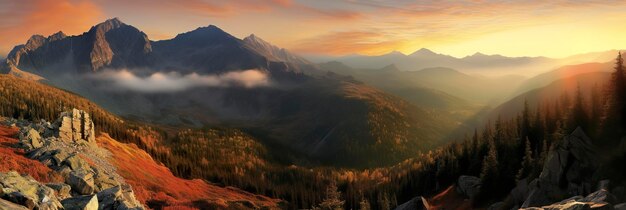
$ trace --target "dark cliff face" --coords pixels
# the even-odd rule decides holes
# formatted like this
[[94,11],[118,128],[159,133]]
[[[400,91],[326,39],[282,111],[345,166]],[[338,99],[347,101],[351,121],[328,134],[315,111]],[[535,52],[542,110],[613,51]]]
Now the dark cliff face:
[[10,64],[21,69],[37,73],[46,73],[46,68],[55,65],[62,65],[68,69],[74,69],[79,72],[97,71],[103,68],[138,67],[149,65],[151,61],[152,48],[146,34],[131,26],[123,23],[117,19],[111,19],[93,27],[87,32],[77,36],[67,36],[61,32],[52,35],[47,38],[39,35],[35,35],[30,38],[25,45],[21,45],[14,48],[9,54],[7,59]]
[[153,42],[154,50],[165,68],[173,68],[182,71],[204,73],[220,73],[232,70],[251,69],[256,68],[263,69],[267,69],[267,59],[260,55],[249,50],[242,41],[214,26],[208,26],[199,28],[195,30],[177,35],[175,38],[168,40]]
[[177,35],[174,39],[151,42],[145,33],[114,18],[92,27],[89,31],[77,36],[67,36],[61,32],[47,37],[35,35],[28,40],[26,44],[14,47],[7,59],[8,64],[23,70],[39,74],[48,75],[60,73],[75,72],[81,73],[94,72],[108,68],[116,69],[123,68],[131,69],[136,68],[150,69],[154,71],[176,71],[184,73],[216,74],[234,70],[255,69],[266,71],[276,78],[301,78],[304,70],[316,70],[314,66],[307,61],[257,38],[243,41],[227,33],[215,26],[201,27],[195,30]]

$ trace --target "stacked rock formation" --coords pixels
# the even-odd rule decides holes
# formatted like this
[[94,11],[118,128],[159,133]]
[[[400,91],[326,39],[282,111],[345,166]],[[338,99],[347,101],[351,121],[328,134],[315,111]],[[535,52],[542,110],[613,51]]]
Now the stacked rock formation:
[[30,123],[25,121],[9,120],[9,124],[20,127],[19,144],[26,152],[27,157],[41,162],[57,172],[64,177],[64,183],[51,183],[43,184],[38,182],[29,176],[22,176],[16,172],[0,173],[0,209],[44,209],[48,210],[63,209],[87,209],[91,210],[104,209],[143,209],[142,204],[136,200],[133,190],[116,171],[115,167],[107,161],[110,154],[107,150],[97,146],[95,136],[94,125],[89,116],[85,111],[74,109],[70,112],[63,112],[55,123],[41,121],[37,123]]

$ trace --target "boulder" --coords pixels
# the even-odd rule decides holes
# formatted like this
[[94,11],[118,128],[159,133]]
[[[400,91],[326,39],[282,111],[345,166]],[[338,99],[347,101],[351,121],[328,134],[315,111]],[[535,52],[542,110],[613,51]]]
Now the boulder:
[[598,166],[597,150],[592,144],[590,139],[580,127],[556,144],[555,148],[550,152],[544,164],[544,167],[539,177],[531,182],[529,186],[528,196],[522,205],[523,208],[537,206],[544,206],[567,197],[591,193],[592,189],[592,181],[593,173],[597,170]]
[[480,192],[481,182],[480,178],[473,176],[469,176],[463,175],[459,177],[457,184],[457,188],[458,192],[464,195],[469,198],[473,198]]
[[19,205],[8,201],[0,198],[0,210],[29,210],[25,206]]
[[601,189],[608,190],[609,190],[610,184],[610,180],[602,180],[598,182],[598,185],[597,190],[603,190]]
[[69,154],[63,150],[56,150],[56,151],[52,157],[52,161],[53,159],[56,165],[57,166],[61,166],[61,164],[71,155]]
[[396,207],[395,210],[426,210],[430,208],[430,207],[427,201],[424,197],[420,196],[418,196],[405,203],[402,204]]
[[74,109],[70,112],[63,112],[60,117],[55,124],[59,124],[59,131],[58,135],[62,140],[74,142],[80,140],[86,141],[95,145],[95,133],[94,124],[90,117],[88,113],[82,110]]
[[622,203],[614,205],[614,209],[617,210],[626,210],[626,203]]
[[85,196],[79,196],[66,199],[61,201],[65,210],[98,210],[99,205],[97,196],[95,195],[87,195]]
[[118,209],[140,210],[144,209],[142,204],[137,200],[131,186],[127,184],[123,184],[125,185],[122,185],[122,196],[120,201],[119,202]]
[[70,172],[68,179],[67,178],[66,183],[70,185],[73,191],[82,195],[89,195],[95,192],[95,187],[93,175],[91,172],[83,170],[77,170],[79,171],[74,171]]
[[99,203],[99,209],[117,209],[118,204],[119,202],[118,201],[122,199],[122,190],[121,186],[116,186],[108,189],[103,190],[97,193],[97,195]]
[[588,195],[584,198],[583,198],[578,201],[585,202],[595,202],[593,203],[605,202],[612,203],[616,201],[618,199],[606,190],[602,189],[603,190],[599,190]]
[[34,149],[42,147],[43,145],[42,139],[39,133],[39,132],[32,128],[28,128],[28,130],[22,133],[20,133],[19,138],[23,145],[24,144],[29,149]]
[[75,154],[65,159],[64,164],[68,166],[73,170],[78,171],[76,170],[81,170],[90,171],[91,169],[90,165],[84,160],[77,155]]
[[57,209],[62,207],[56,196],[54,190],[38,182],[29,176],[22,176],[14,171],[6,173],[0,173],[0,188],[2,189],[1,196],[2,198],[12,202],[26,207],[30,209],[36,208],[37,209]]
[[575,196],[561,201],[556,203],[540,207],[535,207],[521,208],[526,210],[530,209],[543,210],[579,210],[577,209],[584,210],[613,210],[614,208],[611,204],[605,201],[607,197],[607,192],[602,190],[591,194],[586,197],[579,196]]
[[116,181],[113,177],[108,176],[102,172],[95,174],[94,182],[97,188],[103,190],[103,189],[107,189],[120,185],[120,183]]
[[70,191],[71,193],[71,188],[68,184],[62,183],[48,183],[46,185],[55,191],[58,198],[63,199],[70,197],[71,197]]

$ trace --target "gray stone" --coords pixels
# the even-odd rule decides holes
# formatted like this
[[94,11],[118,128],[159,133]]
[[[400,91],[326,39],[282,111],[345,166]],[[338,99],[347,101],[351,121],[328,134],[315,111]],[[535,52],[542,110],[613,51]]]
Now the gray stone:
[[51,156],[53,161],[54,159],[56,166],[61,166],[61,164],[71,155],[66,152],[62,150],[56,150],[55,154]]
[[459,193],[463,194],[469,198],[473,199],[476,195],[480,192],[481,182],[480,178],[472,176],[469,176],[463,175],[459,177],[457,184],[457,189]]
[[99,202],[98,204],[98,199],[96,195],[87,195],[85,196],[81,196],[69,198],[61,201],[65,210],[98,210]]
[[68,180],[66,180],[66,183],[70,185],[73,191],[78,193],[82,195],[89,195],[95,192],[95,187],[93,175],[91,172],[83,170],[78,170],[80,171],[74,171],[70,172]]
[[26,145],[29,149],[34,149],[42,147],[43,145],[42,139],[39,133],[39,132],[32,128],[29,128],[26,132],[22,133],[21,132],[19,137],[22,143]]
[[105,174],[101,172],[99,174],[98,172],[95,176],[94,182],[98,189],[106,189],[120,185],[120,183],[116,181],[113,177],[108,176]]
[[64,164],[68,166],[73,170],[84,170],[88,171],[92,169],[91,168],[89,164],[77,155],[76,154],[67,158],[64,162]]
[[120,200],[122,200],[122,190],[120,186],[116,186],[111,188],[103,190],[97,193],[97,195],[99,203],[99,209],[116,209]]
[[599,190],[588,195],[584,198],[579,200],[582,202],[592,202],[596,203],[603,202],[607,202],[612,203],[616,201],[617,199],[611,194],[606,190],[602,189],[603,190]]
[[617,210],[626,210],[626,203],[622,203],[614,205],[614,209]]
[[418,196],[405,203],[402,204],[395,208],[395,210],[426,210],[430,209],[430,206],[425,198],[421,196]]
[[522,205],[523,208],[529,207],[544,206],[564,198],[576,195],[582,195],[591,193],[592,173],[595,172],[598,166],[597,150],[593,145],[590,140],[580,127],[559,142],[549,154],[544,164],[544,167],[539,177],[531,182],[527,198]]

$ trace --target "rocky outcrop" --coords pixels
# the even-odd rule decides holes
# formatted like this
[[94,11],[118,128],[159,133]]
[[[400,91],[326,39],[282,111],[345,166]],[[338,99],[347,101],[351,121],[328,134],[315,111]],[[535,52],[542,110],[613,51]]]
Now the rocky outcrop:
[[70,197],[71,197],[70,190],[71,192],[71,188],[68,184],[62,183],[48,183],[45,185],[49,187],[54,190],[55,190],[56,194],[59,199],[64,199]]
[[577,128],[574,132],[567,136],[560,142],[556,146],[554,150],[550,152],[544,164],[544,167],[539,177],[529,183],[529,193],[526,199],[521,206],[525,207],[540,206],[549,204],[555,202],[554,199],[589,194],[592,190],[593,181],[590,179],[598,166],[596,150],[592,144],[588,136],[583,132],[581,128]]
[[479,193],[481,185],[481,181],[480,178],[473,176],[469,176],[463,175],[461,176],[460,176],[457,182],[457,191],[462,194],[469,198],[473,198]]
[[430,209],[430,206],[425,198],[421,196],[418,196],[407,202],[400,205],[395,208],[395,210],[426,210]]
[[77,141],[83,140],[95,144],[95,133],[94,124],[91,119],[88,113],[81,110],[74,109],[70,112],[64,112],[56,123],[59,128],[58,135],[62,140]]
[[72,171],[69,176],[69,177],[66,182],[71,186],[74,191],[82,195],[88,195],[92,194],[95,190],[95,185],[92,173],[84,170],[80,170],[76,171]]
[[64,205],[65,210],[98,210],[99,205],[97,196],[93,195],[90,195],[86,196],[79,196],[71,198],[66,199],[62,201],[63,207]]
[[39,132],[32,128],[28,129],[27,130],[27,131],[20,133],[20,139],[23,139],[22,144],[27,147],[34,149],[39,148],[43,146],[42,139],[39,133]]
[[583,210],[587,209],[608,210],[616,209],[611,203],[611,202],[615,201],[614,197],[606,190],[599,190],[585,197],[579,196],[575,196],[550,205],[539,207],[535,207],[523,208],[521,209],[532,210],[570,210],[579,209]]
[[22,176],[16,172],[10,172],[6,173],[0,173],[0,184],[1,188],[0,193],[0,198],[26,207],[30,209],[36,208],[37,209],[57,209],[62,207],[62,206],[55,194],[54,190],[38,182],[31,177],[27,176]]
[[610,186],[610,180],[594,180],[594,174],[598,168],[598,161],[599,162],[597,149],[593,146],[588,136],[579,127],[573,132],[561,141],[556,143],[556,145],[549,153],[544,163],[544,167],[539,177],[531,181],[524,179],[518,181],[516,187],[511,191],[508,201],[510,206],[514,206],[514,209],[521,206],[521,209],[546,210],[577,209],[619,209],[618,198],[609,192]]
[[116,171],[115,167],[108,161],[110,154],[106,149],[100,148],[96,145],[93,123],[86,112],[74,109],[70,112],[64,112],[56,122],[52,124],[44,121],[33,123],[17,120],[6,120],[9,124],[20,127],[20,145],[26,152],[26,157],[37,160],[62,175],[65,179],[65,183],[55,183],[41,184],[29,177],[24,177],[14,172],[0,175],[0,198],[25,207],[31,209],[143,209],[143,207],[135,197],[132,189]]

